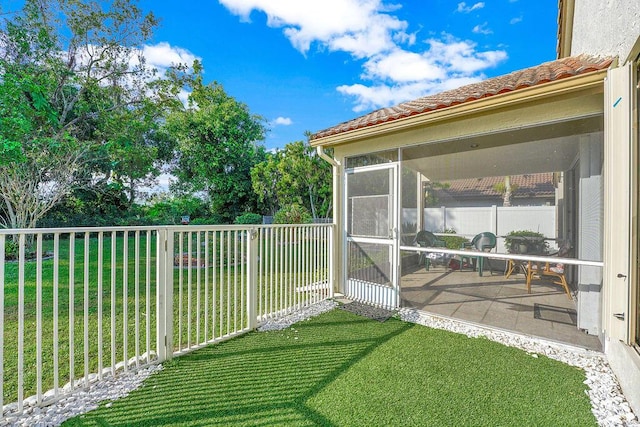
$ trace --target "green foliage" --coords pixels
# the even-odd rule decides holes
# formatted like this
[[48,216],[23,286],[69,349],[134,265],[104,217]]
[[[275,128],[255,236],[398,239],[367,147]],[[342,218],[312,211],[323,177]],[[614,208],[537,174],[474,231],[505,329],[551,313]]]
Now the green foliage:
[[206,217],[202,217],[196,218],[191,220],[189,224],[192,225],[216,225],[225,224],[224,219],[219,215],[214,214],[214,215]]
[[[145,213],[151,223],[158,224],[180,224],[182,216],[187,215],[192,218],[190,223],[194,225],[199,221],[208,220],[203,224],[220,224],[225,222],[219,221],[219,218],[211,218],[208,209],[206,201],[191,195],[175,196],[157,195],[151,202],[149,206],[145,209]],[[212,219],[215,222],[207,222]]]
[[237,216],[234,221],[234,224],[262,224],[262,215],[254,213],[248,212],[246,212],[241,215]]
[[250,171],[252,187],[257,199],[258,208],[260,212],[273,215],[278,209],[280,205],[278,196],[279,182],[280,178],[279,165],[282,154],[279,152],[273,153],[267,152],[263,161],[255,165]]
[[222,215],[226,222],[230,222],[242,212],[252,210],[256,204],[251,185],[250,172],[252,167],[264,158],[264,149],[256,143],[264,138],[264,119],[251,113],[246,105],[236,100],[225,92],[222,86],[216,83],[203,85],[200,65],[196,61],[194,68],[196,75],[191,83],[193,90],[189,97],[189,108],[175,111],[168,117],[166,131],[177,140],[177,159],[172,170],[173,174],[178,177],[178,185],[182,190],[190,192],[202,191],[206,193],[210,202],[211,212]]
[[[6,239],[5,242],[5,259],[8,260],[14,260],[18,258],[18,254],[19,246],[18,242],[15,241],[11,239]],[[1,260],[0,260],[1,263],[3,261]]]
[[439,206],[440,202],[437,194],[439,190],[445,190],[451,187],[449,183],[443,183],[435,181],[431,181],[429,182],[425,182],[423,187],[424,195],[424,203],[425,207],[432,207]]
[[[499,182],[494,185],[493,188],[495,191],[503,195],[506,193],[507,189],[505,182]],[[516,192],[518,188],[519,188],[517,184],[511,184],[510,186],[510,190],[512,194]]]
[[274,216],[274,224],[302,224],[311,223],[313,218],[307,209],[303,206],[296,203],[292,204],[284,207],[277,212]]
[[314,218],[326,218],[331,215],[332,207],[332,173],[331,166],[317,155],[313,148],[301,141],[288,143],[284,149],[272,154],[268,154],[265,160],[255,165],[251,171],[251,177],[253,189],[264,213],[272,213],[279,208],[295,203],[304,206]]
[[[518,231],[512,231],[506,234],[505,241],[505,247],[508,253],[531,253],[540,254],[545,253],[549,246],[547,241],[541,240],[545,237],[542,233],[526,230],[520,230]],[[540,239],[528,240],[512,239],[511,237],[531,237],[538,238]]]
[[167,106],[175,106],[181,81],[164,79],[161,83],[139,55],[139,47],[147,43],[158,20],[151,14],[144,14],[135,0],[121,0],[110,2],[82,2],[75,0],[26,0],[20,12],[3,15],[0,24],[3,54],[0,60],[0,162],[4,170],[0,178],[0,198],[4,222],[13,227],[32,227],[48,212],[79,188],[101,191],[107,185],[119,185],[129,205],[134,204],[136,188],[147,180],[159,174],[158,166],[171,153],[171,140],[159,131],[159,124]]
[[[462,248],[464,244],[469,242],[469,239],[459,236],[437,236],[444,241],[448,249],[458,249]],[[443,233],[450,234],[456,234],[455,228],[444,229]]]

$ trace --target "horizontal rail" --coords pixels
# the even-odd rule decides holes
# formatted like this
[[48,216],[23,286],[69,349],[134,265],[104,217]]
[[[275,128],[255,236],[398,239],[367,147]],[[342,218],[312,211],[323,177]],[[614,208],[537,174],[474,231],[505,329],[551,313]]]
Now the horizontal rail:
[[431,253],[441,253],[454,255],[480,257],[486,258],[497,259],[525,261],[540,262],[562,263],[572,265],[577,265],[599,267],[604,267],[603,261],[593,261],[551,256],[512,254],[508,254],[478,251],[458,250],[449,249],[437,247],[426,247],[404,246],[400,246],[400,250],[405,251],[409,251]]
[[79,234],[86,233],[133,231],[146,231],[169,230],[173,231],[220,230],[240,230],[257,229],[300,228],[304,227],[311,228],[319,228],[330,227],[334,224],[328,223],[322,223],[318,224],[266,224],[244,225],[174,225],[152,226],[121,226],[99,227],[74,227],[52,228],[11,229],[0,228],[0,235],[13,235],[26,234],[30,235],[43,234],[64,234],[75,233]]

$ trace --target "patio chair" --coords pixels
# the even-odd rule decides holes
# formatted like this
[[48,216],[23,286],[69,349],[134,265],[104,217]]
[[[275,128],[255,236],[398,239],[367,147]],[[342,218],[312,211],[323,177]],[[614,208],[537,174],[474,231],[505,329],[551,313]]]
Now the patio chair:
[[[562,286],[566,294],[571,301],[573,299],[565,275],[565,266],[561,263],[554,263],[548,261],[544,263],[538,262],[528,264],[527,279],[527,289],[529,294],[531,291],[531,281],[535,275],[540,279],[551,278],[552,283]],[[551,256],[567,257],[571,256],[572,249],[570,243],[566,242]]]
[[[423,229],[422,231],[418,232],[414,240],[414,245],[421,247],[446,247],[446,244],[444,240],[440,239],[432,233]],[[436,260],[440,257],[444,258],[446,254],[428,253],[420,251],[418,264],[422,264],[424,261],[425,269],[429,271],[432,260]]]
[[[497,241],[496,235],[490,232],[484,232],[476,235],[470,243],[464,243],[461,249],[465,250],[485,252],[489,252],[496,247]],[[465,255],[461,257],[461,267],[465,265],[472,265],[474,270],[477,268],[481,277],[483,273],[484,263],[485,258],[471,255]]]

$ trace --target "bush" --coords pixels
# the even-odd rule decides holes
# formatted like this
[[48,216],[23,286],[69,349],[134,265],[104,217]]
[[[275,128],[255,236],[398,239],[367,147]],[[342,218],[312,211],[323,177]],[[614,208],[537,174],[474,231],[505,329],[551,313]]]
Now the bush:
[[5,240],[5,259],[8,260],[14,260],[18,258],[18,253],[19,247],[18,242],[15,241],[10,239],[7,235],[7,240]]
[[216,214],[212,214],[207,217],[203,217],[192,219],[189,224],[192,225],[219,225],[226,224],[226,221],[224,220],[222,215]]
[[236,217],[234,221],[234,224],[262,224],[262,216],[258,214],[249,212],[246,212]]
[[[441,240],[445,241],[446,247],[449,249],[458,249],[462,248],[464,243],[468,243],[469,241],[468,239],[463,237],[457,236],[438,236]],[[443,233],[450,234],[454,234],[457,232],[453,229],[445,229]]]
[[[505,237],[505,246],[508,253],[527,253],[540,254],[545,253],[548,248],[548,243],[543,240],[544,236],[542,233],[526,230],[522,230],[518,231],[510,231]],[[509,237],[531,237],[540,238],[529,241],[518,239],[512,239]]]
[[304,224],[312,222],[312,217],[310,213],[304,206],[295,203],[288,206],[281,208],[274,216],[274,224]]

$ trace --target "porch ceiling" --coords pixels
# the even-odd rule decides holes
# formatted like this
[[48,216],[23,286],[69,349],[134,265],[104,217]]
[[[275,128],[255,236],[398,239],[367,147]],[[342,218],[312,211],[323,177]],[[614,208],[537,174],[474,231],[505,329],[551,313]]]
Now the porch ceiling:
[[[567,171],[578,157],[580,140],[581,135],[602,131],[602,115],[589,118],[558,123],[550,123],[532,128],[526,128],[436,143],[413,146],[403,149],[403,160],[408,167],[420,172],[431,180],[445,180],[475,178],[498,175],[515,175],[533,173]],[[441,156],[455,153],[455,156],[447,156],[445,162]],[[540,147],[544,147],[544,154],[540,154]]]

